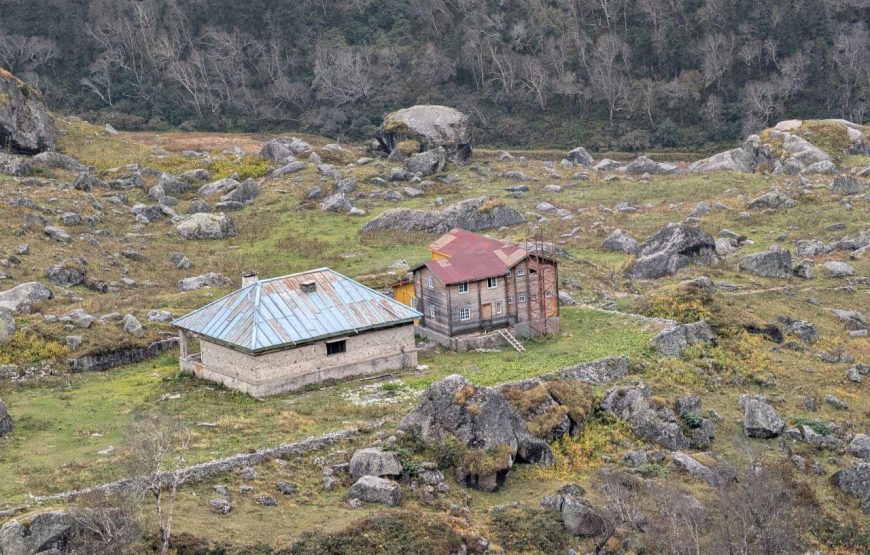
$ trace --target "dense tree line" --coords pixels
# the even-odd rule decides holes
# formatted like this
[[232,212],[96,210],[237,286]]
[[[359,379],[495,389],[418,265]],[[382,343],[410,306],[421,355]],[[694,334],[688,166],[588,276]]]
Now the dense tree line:
[[297,0],[240,2],[223,0],[5,0],[0,21],[0,64],[40,86],[56,108],[81,113],[128,128],[169,125],[207,129],[297,128],[344,138],[369,135],[385,112],[416,103],[444,103],[472,114],[484,142],[628,148],[695,146],[707,142],[729,140],[783,117],[842,117],[857,121],[867,120],[870,104],[870,3],[866,0]]

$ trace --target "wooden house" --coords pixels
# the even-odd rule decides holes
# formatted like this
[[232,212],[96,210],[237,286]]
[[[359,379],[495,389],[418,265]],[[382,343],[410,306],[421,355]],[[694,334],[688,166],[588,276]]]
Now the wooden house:
[[515,336],[528,337],[559,332],[558,262],[542,253],[460,229],[454,229],[430,244],[431,259],[411,269],[409,279],[394,286],[394,297],[422,314],[416,331],[432,340],[459,351],[510,342]]

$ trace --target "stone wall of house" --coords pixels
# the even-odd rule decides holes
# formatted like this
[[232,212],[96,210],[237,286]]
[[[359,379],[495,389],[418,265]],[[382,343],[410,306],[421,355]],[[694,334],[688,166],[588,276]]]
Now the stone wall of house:
[[256,356],[248,355],[229,348],[202,340],[201,363],[196,365],[194,371],[198,376],[256,396],[272,395],[331,379],[340,379],[404,368],[414,368],[418,362],[414,337],[413,324],[409,324],[332,339],[328,342],[344,339],[346,343],[346,352],[327,356],[327,342],[323,341],[298,347]]

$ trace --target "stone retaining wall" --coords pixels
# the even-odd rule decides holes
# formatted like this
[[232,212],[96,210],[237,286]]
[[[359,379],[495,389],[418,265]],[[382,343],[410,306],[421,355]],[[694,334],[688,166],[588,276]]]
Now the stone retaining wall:
[[[259,450],[252,453],[244,453],[187,467],[174,472],[168,471],[160,474],[160,480],[168,483],[176,473],[188,480],[199,480],[245,466],[258,465],[273,459],[304,454],[313,451],[319,450],[360,433],[360,428],[354,428],[309,438],[293,443],[280,445],[276,447]],[[93,493],[109,493],[121,491],[132,486],[135,480],[127,479],[100,485],[95,487],[72,491],[46,496],[36,496],[31,498],[34,503],[41,503],[53,501],[67,501]]]
[[156,341],[146,347],[121,349],[70,360],[69,367],[72,372],[102,371],[121,366],[137,363],[147,359],[155,357],[178,346],[178,338],[175,337]]

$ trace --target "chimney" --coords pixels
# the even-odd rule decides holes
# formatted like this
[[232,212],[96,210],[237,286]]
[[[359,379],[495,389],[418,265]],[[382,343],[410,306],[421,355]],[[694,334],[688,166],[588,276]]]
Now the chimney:
[[256,283],[259,281],[257,272],[249,271],[242,274],[242,289]]
[[312,293],[316,291],[316,282],[312,280],[301,282],[301,290],[306,293]]

